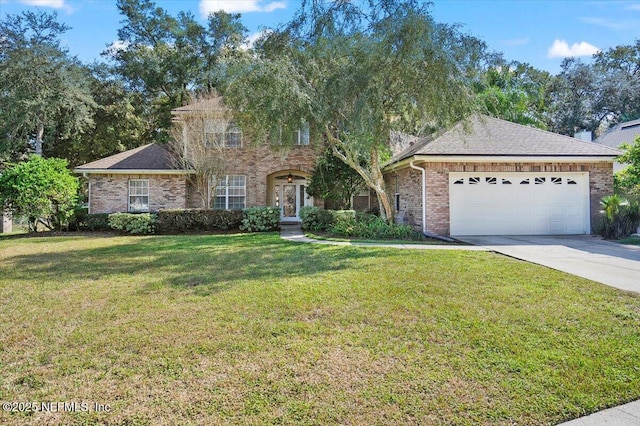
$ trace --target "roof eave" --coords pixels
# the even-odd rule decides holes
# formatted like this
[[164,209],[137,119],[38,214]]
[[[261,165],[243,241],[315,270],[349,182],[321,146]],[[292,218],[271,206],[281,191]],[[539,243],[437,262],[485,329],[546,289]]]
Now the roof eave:
[[196,172],[192,170],[166,169],[91,169],[75,168],[72,172],[79,174],[133,174],[162,175],[171,175],[192,174]]
[[388,172],[408,167],[411,162],[417,163],[442,162],[470,163],[479,162],[518,162],[522,163],[539,162],[570,163],[580,162],[584,163],[613,162],[617,155],[441,155],[432,155],[419,154],[410,156],[384,166],[382,170]]

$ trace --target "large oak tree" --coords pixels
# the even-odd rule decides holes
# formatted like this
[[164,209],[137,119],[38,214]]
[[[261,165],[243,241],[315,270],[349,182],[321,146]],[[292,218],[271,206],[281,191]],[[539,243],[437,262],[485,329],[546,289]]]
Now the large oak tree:
[[253,56],[237,64],[224,92],[226,102],[232,106],[243,129],[258,143],[266,139],[274,140],[307,124],[316,143],[327,143],[335,155],[354,169],[377,194],[383,216],[392,221],[394,212],[387,194],[382,171],[384,164],[390,157],[390,132],[395,130],[420,136],[447,126],[469,114],[475,106],[468,79],[479,69],[484,53],[484,44],[475,38],[461,33],[454,27],[435,22],[425,4],[412,0],[325,1],[319,0],[305,0],[291,22],[270,33],[258,43]]

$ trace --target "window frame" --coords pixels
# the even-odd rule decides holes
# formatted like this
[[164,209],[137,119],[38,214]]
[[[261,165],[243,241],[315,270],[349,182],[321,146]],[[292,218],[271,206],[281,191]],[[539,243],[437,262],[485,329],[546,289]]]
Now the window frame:
[[[246,208],[246,187],[247,182],[246,175],[224,175],[224,176],[213,189],[210,199],[210,208],[220,210],[241,210]],[[237,184],[237,180],[240,177],[242,181],[242,185]],[[242,199],[241,203],[234,202],[230,203],[230,201]],[[224,207],[218,202],[219,198],[223,200]],[[235,184],[230,186],[230,181]]]
[[[134,213],[145,212],[149,212],[150,210],[149,179],[136,179],[128,179],[128,212]],[[133,207],[135,203],[132,203],[132,197],[146,197],[146,206],[141,209],[137,209]],[[146,195],[143,190],[141,193],[137,193],[137,191],[132,192],[132,183],[142,183],[146,184],[142,186],[144,190],[146,185]],[[134,185],[133,189],[140,189],[141,187],[137,187]]]

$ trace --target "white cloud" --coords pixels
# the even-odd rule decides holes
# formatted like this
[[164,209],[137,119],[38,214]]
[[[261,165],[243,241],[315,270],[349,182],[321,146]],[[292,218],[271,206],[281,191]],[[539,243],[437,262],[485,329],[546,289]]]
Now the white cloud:
[[574,43],[570,47],[566,41],[556,39],[548,51],[548,57],[551,58],[577,57],[582,56],[590,56],[600,51],[600,49],[586,42]]
[[35,6],[50,7],[56,9],[63,9],[69,7],[65,4],[65,0],[20,0],[21,3],[31,6]]
[[212,13],[222,10],[228,13],[268,12],[272,12],[278,9],[286,9],[286,3],[282,1],[278,1],[266,2],[262,0],[200,0],[199,10],[202,16],[205,17]]

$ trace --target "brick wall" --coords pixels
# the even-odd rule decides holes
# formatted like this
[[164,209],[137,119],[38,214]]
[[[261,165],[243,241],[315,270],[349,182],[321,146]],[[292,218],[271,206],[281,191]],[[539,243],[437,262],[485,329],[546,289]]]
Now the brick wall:
[[[612,163],[608,162],[600,163],[425,163],[418,166],[427,169],[426,175],[427,197],[427,230],[435,234],[444,235],[449,235],[449,172],[588,172],[590,189],[590,208],[593,224],[593,218],[598,215],[600,208],[599,202],[602,197],[613,193],[613,178]],[[400,208],[397,215],[406,223],[410,224],[417,229],[422,229],[422,215],[421,172],[408,167],[385,175],[385,179],[390,195],[395,194],[396,190],[400,195]]]
[[[247,207],[268,205],[268,176],[277,172],[289,172],[309,176],[314,168],[316,159],[320,153],[320,149],[312,146],[293,146],[276,152],[268,146],[264,145],[257,147],[227,148],[225,154],[227,166],[221,173],[232,175],[246,175],[246,203]],[[91,188],[91,213],[127,212],[128,206],[128,179],[149,179],[149,199],[151,212],[166,209],[201,208],[201,200],[189,178],[182,175],[101,175],[95,174],[90,176]],[[324,206],[322,200],[315,200],[315,205]]]
[[274,173],[287,171],[293,174],[298,171],[305,176],[310,175],[315,165],[316,158],[321,154],[320,148],[309,146],[296,146],[285,148],[279,151],[273,150],[267,144],[255,147],[251,146],[239,148],[229,148],[225,149],[226,164],[229,165],[221,172],[227,175],[245,175],[247,196],[246,203],[247,207],[268,205],[268,176]]
[[130,179],[149,179],[149,203],[150,211],[155,211],[167,209],[185,209],[186,189],[186,177],[182,175],[99,175],[95,174],[90,176],[90,213],[105,213],[128,212],[128,187]]

